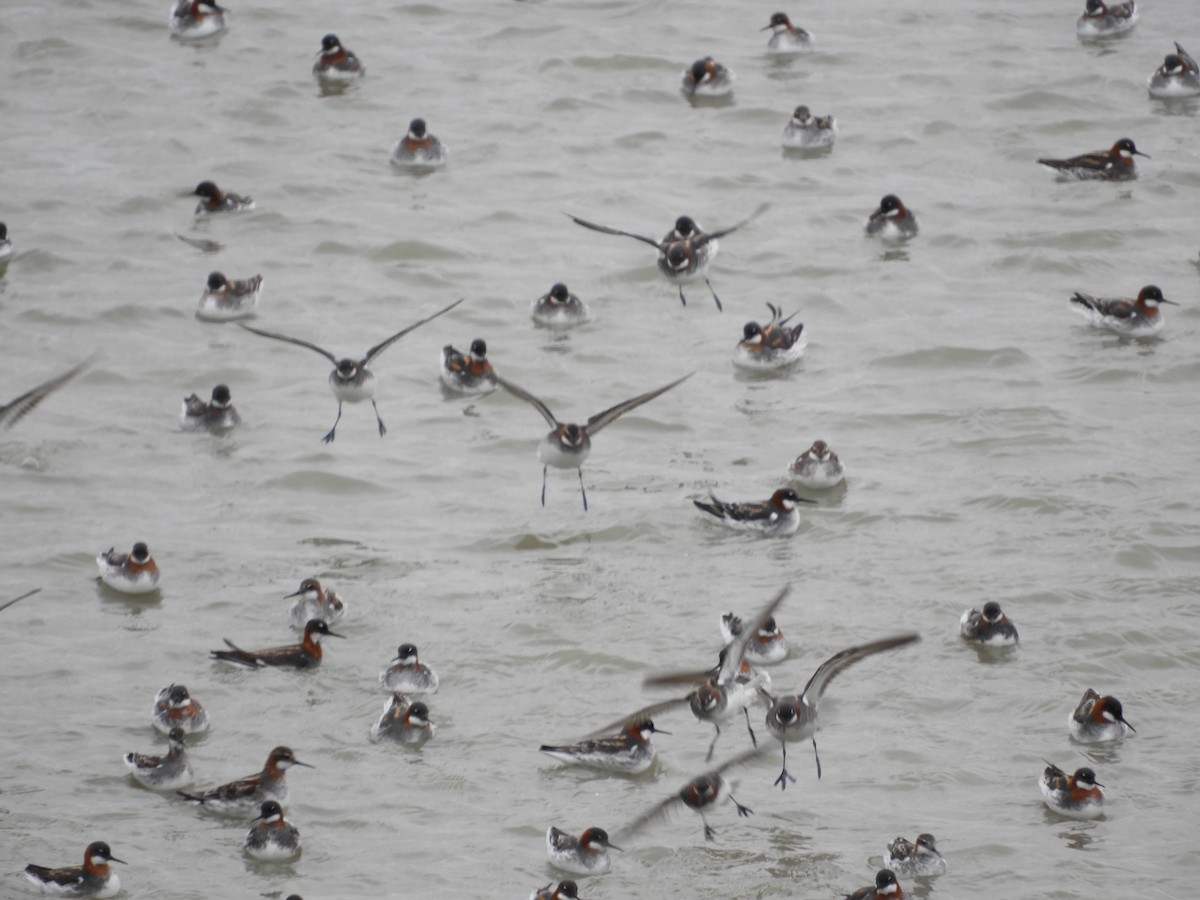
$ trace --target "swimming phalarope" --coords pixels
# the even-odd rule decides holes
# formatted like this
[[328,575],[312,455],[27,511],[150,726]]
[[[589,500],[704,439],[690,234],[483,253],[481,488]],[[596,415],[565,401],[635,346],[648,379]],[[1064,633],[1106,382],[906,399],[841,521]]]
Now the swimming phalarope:
[[885,868],[893,871],[896,875],[906,877],[931,877],[946,873],[946,863],[937,848],[934,836],[928,833],[923,833],[917,836],[915,844],[899,836],[887,846],[883,862]]
[[681,90],[690,97],[702,96],[721,97],[730,94],[737,76],[733,71],[709,56],[696,61],[683,72],[681,78]]
[[563,283],[554,283],[547,293],[542,295],[533,301],[530,308],[531,316],[539,325],[555,328],[566,328],[585,322],[589,317],[589,312],[585,303]]
[[224,15],[227,10],[219,5],[213,0],[178,0],[173,5],[170,18],[170,28],[173,37],[184,41],[199,40],[219,33],[227,28]]
[[556,882],[552,882],[544,887],[531,892],[529,900],[579,900],[577,883],[571,880],[564,880]]
[[230,429],[241,423],[241,417],[233,405],[230,390],[225,384],[219,384],[213,388],[210,402],[205,402],[194,393],[183,400],[180,416],[183,427],[190,430],[198,430],[221,431]]
[[63,386],[80,373],[87,364],[85,361],[64,373],[24,393],[0,407],[0,428],[11,428],[49,395]]
[[996,601],[990,601],[984,604],[982,612],[974,609],[965,610],[960,619],[960,634],[963,639],[972,643],[994,647],[1008,647],[1015,646],[1019,640],[1017,629],[1007,618]]
[[252,197],[221,191],[214,182],[205,180],[198,184],[192,193],[202,198],[194,211],[197,216],[216,213],[246,211],[254,209],[256,205]]
[[813,35],[805,29],[792,24],[788,16],[782,12],[777,12],[771,16],[770,22],[760,30],[771,30],[772,34],[768,41],[767,47],[768,51],[778,54],[794,53],[810,49],[813,44]]
[[230,280],[222,272],[213,272],[208,277],[205,289],[200,298],[195,317],[202,321],[210,321],[221,322],[253,317],[262,291],[263,277],[259,275],[243,280]]
[[147,545],[141,541],[134,544],[129,554],[116,553],[114,547],[96,557],[100,580],[109,587],[121,593],[134,594],[148,593],[157,589],[160,577],[159,568],[150,556]]
[[260,810],[261,804],[268,799],[284,803],[287,798],[286,770],[293,766],[313,767],[296,759],[292,750],[284,746],[278,746],[271,751],[261,771],[210,790],[198,793],[179,791],[179,795],[196,802],[213,811],[229,815],[248,816]]
[[333,34],[326,34],[321,41],[321,48],[318,52],[318,58],[312,68],[313,74],[320,80],[326,82],[346,82],[361,78],[365,73],[365,67],[356,55],[341,44],[337,36]]
[[329,626],[341,620],[346,615],[346,604],[336,592],[325,589],[317,579],[310,578],[302,581],[297,591],[285,596],[284,599],[299,598],[289,608],[289,617],[293,627],[303,630],[311,619],[322,619]]
[[651,768],[657,753],[650,739],[652,733],[670,734],[657,728],[648,716],[625,723],[619,733],[589,738],[570,745],[540,745],[539,750],[564,763],[624,774],[639,774]]
[[1179,43],[1175,42],[1176,53],[1167,55],[1163,63],[1150,78],[1148,86],[1150,96],[1160,99],[1167,99],[1200,96],[1200,66],[1194,58],[1189,55]]
[[1162,295],[1161,289],[1154,285],[1146,285],[1139,292],[1136,298],[1099,298],[1077,291],[1071,300],[1076,310],[1095,326],[1128,337],[1145,337],[1154,335],[1161,331],[1164,325],[1164,318],[1159,308],[1162,303],[1178,305]]
[[[773,616],[767,616],[756,632],[750,635],[745,647],[744,658],[753,664],[771,664],[780,662],[787,657],[790,648]],[[745,622],[730,611],[720,617],[720,630],[726,645],[731,644],[743,634]]]
[[266,861],[282,861],[294,858],[301,853],[299,833],[295,826],[285,820],[283,809],[276,800],[267,800],[260,805],[260,813],[244,838],[243,846],[246,853],[256,859]]
[[157,692],[152,709],[152,725],[159,733],[168,734],[176,728],[180,728],[187,734],[204,733],[209,727],[208,716],[202,705],[191,696],[186,686],[179,684],[171,684]]
[[11,260],[15,252],[12,244],[8,237],[7,225],[3,222],[0,222],[0,271],[1,273]]
[[448,150],[438,138],[428,132],[425,120],[421,118],[415,118],[411,121],[406,135],[392,147],[391,162],[399,166],[418,168],[431,168],[444,166],[447,160]]
[[1116,36],[1130,31],[1137,22],[1139,14],[1136,2],[1132,0],[1120,3],[1106,4],[1100,0],[1087,0],[1085,10],[1077,21],[1077,34],[1081,37],[1107,37]]
[[24,871],[27,878],[45,892],[52,892],[75,896],[106,898],[114,897],[120,891],[120,877],[108,866],[110,862],[125,863],[112,855],[108,844],[101,841],[90,843],[85,851],[83,865],[57,868],[50,868],[32,864],[27,865]]
[[333,427],[323,438],[325,443],[333,442],[341,415],[343,403],[354,403],[370,400],[375,411],[380,437],[384,436],[386,429],[379,414],[374,397],[376,379],[374,374],[367,368],[373,359],[402,337],[424,324],[448,312],[461,303],[461,299],[435,313],[399,331],[368,350],[361,360],[346,358],[339,360],[330,352],[316,345],[299,339],[261,330],[239,323],[240,327],[264,337],[290,343],[313,350],[330,360],[335,366],[328,379],[330,387],[338,403],[338,414]]
[[791,118],[784,127],[782,134],[782,143],[785,148],[816,149],[830,147],[834,144],[838,130],[836,119],[832,116],[814,117],[806,105],[801,105],[796,107]]
[[379,678],[380,687],[388,691],[419,694],[436,693],[439,685],[439,678],[431,668],[419,660],[417,646],[411,643],[405,643],[398,646],[397,654],[386,669],[381,672]]
[[744,220],[731,227],[713,232],[704,232],[688,215],[677,218],[674,228],[660,241],[640,235],[592,223],[574,216],[567,215],[578,225],[601,233],[629,237],[655,247],[659,254],[657,264],[659,271],[678,287],[681,303],[687,305],[682,285],[702,279],[710,290],[719,311],[723,307],[707,276],[708,269],[718,250],[717,240],[743,227],[769,208],[769,204],[763,204]]
[[866,886],[846,895],[844,900],[904,900],[904,893],[896,878],[896,874],[887,868],[877,871],[874,885]]
[[497,388],[496,375],[490,362],[487,358],[487,345],[483,339],[477,338],[471,341],[469,352],[465,354],[461,353],[451,345],[447,345],[442,349],[440,376],[442,382],[449,390],[466,395],[480,395],[490,393]]
[[386,703],[380,718],[372,728],[371,733],[374,740],[389,739],[405,744],[420,745],[432,738],[437,727],[429,720],[429,711],[427,705],[420,701],[411,703],[400,692],[394,692]]
[[783,488],[775,491],[766,502],[728,502],[720,500],[710,493],[710,502],[692,500],[695,506],[725,526],[737,530],[753,531],[766,536],[780,536],[794,534],[799,529],[800,519],[797,504],[816,502],[799,496],[790,488]]
[[210,658],[253,668],[269,667],[317,668],[321,663],[323,654],[320,641],[324,637],[345,637],[331,631],[325,621],[313,618],[305,626],[302,642],[298,644],[281,646],[252,651],[241,649],[227,639],[223,640],[230,649],[210,651]]
[[919,634],[909,633],[879,640],[844,650],[834,655],[821,664],[800,693],[773,698],[766,717],[766,724],[770,732],[781,741],[783,749],[783,767],[775,783],[785,791],[788,781],[796,782],[786,769],[786,743],[812,739],[818,777],[821,778],[821,768],[815,740],[815,732],[818,726],[818,707],[828,683],[843,670],[871,655],[905,646],[920,640]]
[[166,755],[151,755],[132,752],[125,754],[124,761],[134,779],[145,787],[161,790],[174,790],[192,784],[193,774],[186,752],[184,730],[175,726],[168,734],[169,750]]
[[541,502],[545,506],[546,474],[548,467],[563,469],[576,468],[578,473],[584,510],[588,509],[586,493],[582,477],[582,466],[590,453],[592,436],[624,414],[652,400],[691,377],[692,372],[676,381],[618,404],[592,416],[583,425],[559,422],[544,403],[523,389],[502,379],[497,379],[498,383],[508,391],[533,406],[551,426],[552,430],[540,441],[537,452],[539,460],[544,463]]
[[1072,736],[1076,741],[1088,744],[1122,740],[1130,730],[1137,732],[1124,718],[1122,703],[1110,694],[1102,697],[1090,688],[1085,691],[1079,704],[1068,717],[1068,725]]
[[1129,180],[1137,177],[1137,169],[1133,156],[1138,155],[1151,158],[1137,149],[1133,141],[1128,138],[1121,138],[1109,150],[1097,151],[1065,159],[1040,158],[1036,162],[1056,171],[1061,180]]
[[888,194],[883,197],[878,208],[869,217],[865,225],[865,231],[868,236],[894,241],[907,240],[919,235],[919,228],[916,217],[895,194]]
[[623,849],[611,843],[605,829],[595,827],[588,828],[577,838],[551,826],[546,834],[547,852],[550,863],[556,868],[570,873],[584,875],[598,875],[608,872],[611,864],[608,849],[619,850]]
[[797,457],[789,466],[789,475],[803,487],[814,490],[828,489],[836,486],[844,480],[844,466],[835,452],[823,440],[816,440],[812,446]]
[[1071,818],[1085,820],[1097,818],[1103,813],[1104,798],[1103,785],[1097,782],[1095,772],[1089,767],[1079,768],[1073,775],[1069,775],[1055,765],[1047,762],[1047,766],[1039,780],[1039,784],[1046,806],[1055,812]]
[[765,326],[755,321],[748,322],[743,328],[743,339],[736,345],[733,357],[734,365],[749,369],[771,369],[785,367],[799,360],[803,354],[808,340],[803,322],[792,326],[786,325],[796,313],[784,318],[780,307],[767,303],[772,317]]

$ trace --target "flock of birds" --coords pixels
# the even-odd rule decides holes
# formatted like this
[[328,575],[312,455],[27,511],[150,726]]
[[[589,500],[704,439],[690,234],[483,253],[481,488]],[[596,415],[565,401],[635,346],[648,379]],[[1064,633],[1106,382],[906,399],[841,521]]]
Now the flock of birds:
[[[688,693],[640,709],[572,744],[541,745],[540,751],[564,763],[632,776],[649,770],[656,758],[654,717],[684,707],[716,729],[706,757],[712,761],[723,722],[743,716],[753,746],[694,778],[611,835],[601,827],[588,828],[577,837],[552,826],[546,835],[548,861],[568,875],[598,875],[611,869],[610,850],[681,805],[700,814],[705,840],[716,838],[707,816],[728,799],[741,818],[754,812],[733,798],[727,773],[762,755],[749,713],[756,705],[765,708],[765,728],[782,750],[782,768],[774,784],[784,790],[797,779],[787,770],[787,744],[811,741],[820,778],[815,736],[820,700],[833,677],[868,657],[918,642],[918,634],[902,634],[842,650],[822,663],[799,693],[773,694],[767,667],[788,658],[789,647],[774,617],[787,594],[785,587],[749,621],[729,613],[721,619],[724,647],[715,667],[647,678],[649,686],[687,686]],[[288,768],[304,765],[287,746],[272,749],[261,771],[205,791],[188,792],[194,777],[186,747],[187,736],[208,730],[208,715],[184,685],[171,683],[154,698],[150,721],[167,740],[166,754],[129,753],[124,758],[133,779],[150,790],[173,791],[203,807],[253,823],[243,840],[246,854],[266,861],[292,860],[301,850],[299,830],[285,818]],[[483,339],[475,339],[465,353],[447,345],[442,352],[441,381],[451,390],[471,396],[502,388],[531,405],[551,427],[536,450],[543,465],[542,505],[548,468],[577,469],[584,511],[589,505],[581,471],[594,435],[617,419],[682,384],[692,373],[610,407],[581,423],[562,422],[533,394],[495,374]],[[331,629],[345,614],[346,603],[314,579],[303,581],[288,616],[303,638],[295,644],[248,651],[232,643],[211,653],[212,660],[249,667],[313,668],[322,664],[322,639],[342,637]],[[403,644],[378,679],[389,696],[371,738],[420,746],[436,733],[427,704],[408,697],[436,692],[439,680],[412,644]],[[686,305],[685,285],[703,280],[719,311],[723,306],[707,275],[720,239],[749,224],[766,206],[732,227],[706,232],[684,215],[661,240],[571,217],[573,223],[595,232],[631,238],[655,248],[658,267]],[[460,306],[460,299],[382,340],[357,358],[340,358],[313,342],[241,324],[249,333],[313,350],[334,365],[327,380],[338,404],[337,418],[323,440],[333,442],[345,403],[372,402],[380,437],[387,432],[374,398],[373,360],[408,333]],[[846,895],[853,900],[903,900],[902,879],[937,877],[948,868],[932,834],[921,833],[911,842],[900,836],[888,845],[874,883]],[[800,358],[808,341],[803,324],[790,324],[782,309],[770,303],[770,320],[746,323],[733,362],[749,368],[785,368]],[[1093,324],[1131,337],[1154,335],[1163,325],[1158,306],[1170,302],[1155,285],[1146,285],[1133,300],[1077,293],[1070,300]],[[787,486],[763,502],[693,501],[698,509],[723,525],[770,535],[788,535],[799,528],[799,505],[809,501]],[[58,868],[29,865],[24,874],[37,886],[71,895],[113,897],[121,887],[110,845],[96,840],[85,849],[83,865]],[[1048,808],[1063,816],[1088,820],[1103,814],[1103,787],[1090,766],[1068,773],[1049,761],[1038,782]],[[1119,700],[1088,689],[1068,717],[1070,737],[1082,744],[1121,741],[1132,730]],[[263,285],[261,274],[241,280],[210,274],[196,314],[203,321],[234,321],[254,316]],[[1137,145],[1123,137],[1106,150],[1063,159],[1037,160],[1067,178],[1118,180],[1136,177]],[[96,558],[102,582],[124,594],[157,591],[161,574],[144,542],[125,553],[111,549]],[[1017,629],[994,601],[962,613],[960,637],[987,652],[1009,652],[1018,645]],[[180,418],[185,427],[223,432],[241,422],[228,387],[216,385],[208,402],[193,394],[184,400]],[[1200,66],[1179,44],[1150,79],[1149,92],[1156,97],[1200,96]],[[794,484],[824,491],[842,483],[846,469],[828,445],[818,440],[788,468]],[[180,0],[171,12],[170,30],[182,40],[203,40],[225,29],[224,10],[213,0]],[[798,106],[782,132],[784,148],[825,152],[836,142],[837,120]],[[1137,4],[1089,0],[1076,28],[1082,38],[1124,34],[1138,22]],[[889,241],[910,241],[920,233],[916,217],[895,194],[887,194],[865,222],[865,234]],[[391,153],[397,165],[436,167],[446,164],[447,149],[417,117]],[[532,303],[531,317],[549,327],[570,327],[587,320],[587,307],[561,282]],[[361,61],[332,34],[324,36],[313,72],[322,82],[351,83],[366,73]],[[707,56],[683,71],[680,87],[687,95],[721,97],[732,91],[736,76],[728,67]],[[9,427],[85,369],[85,362],[0,407],[0,425]],[[812,35],[777,12],[765,27],[772,52],[801,53],[812,46]],[[223,191],[210,180],[196,186],[198,216],[253,209],[253,198]],[[561,879],[531,893],[531,900],[576,900],[577,882]],[[0,273],[14,255],[5,224],[0,222]]]

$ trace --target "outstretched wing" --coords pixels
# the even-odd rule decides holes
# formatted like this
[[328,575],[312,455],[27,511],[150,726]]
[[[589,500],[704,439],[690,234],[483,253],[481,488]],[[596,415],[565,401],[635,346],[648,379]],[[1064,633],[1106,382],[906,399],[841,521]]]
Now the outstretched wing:
[[566,213],[575,223],[583,227],[602,233],[629,237],[648,244],[665,254],[665,245],[654,239],[640,235],[592,223],[574,216],[568,213]]
[[749,216],[740,222],[730,227],[720,230],[712,232],[704,232],[692,239],[694,247],[700,247],[709,242],[729,234],[743,227],[751,222],[769,209],[771,205],[770,203],[763,203]]
[[290,343],[313,350],[330,360],[336,367],[340,361],[328,351],[314,344],[298,339],[275,333],[269,332],[255,328],[239,322],[240,327],[246,330],[261,336]]
[[805,687],[803,696],[811,707],[816,707],[828,683],[838,674],[845,669],[870,655],[903,646],[921,640],[917,633],[908,633],[849,648],[834,655],[819,666]]
[[523,389],[497,376],[497,383],[502,387],[519,398],[524,400],[534,406],[543,416],[547,422],[553,428],[557,428],[560,424],[546,405],[537,398]]
[[15,598],[0,605],[0,611],[9,607],[20,601],[36,594],[42,590],[40,587],[27,592]]
[[381,353],[393,343],[408,333],[426,323],[448,312],[463,302],[466,298],[461,298],[437,312],[405,328],[368,350],[361,362],[363,366],[369,365],[372,359]]
[[764,626],[767,620],[774,616],[775,611],[790,592],[790,585],[782,588],[759,612],[752,621],[744,622],[741,634],[728,646],[723,656],[718,680],[720,684],[730,685],[738,673],[747,646]]
[[660,388],[620,403],[608,409],[589,418],[587,424],[589,435],[593,436],[606,426],[625,413],[657,397],[691,377],[696,372],[692,372],[685,376]]
[[16,398],[9,403],[0,407],[0,426],[11,428],[18,421],[31,411],[47,396],[64,385],[78,374],[91,361],[89,359],[53,379],[38,386]]
[[681,698],[675,698],[649,705],[589,733],[586,737],[591,738],[611,734],[623,729],[628,725],[648,718],[652,718],[661,712],[665,712],[688,704],[690,698],[686,696]]

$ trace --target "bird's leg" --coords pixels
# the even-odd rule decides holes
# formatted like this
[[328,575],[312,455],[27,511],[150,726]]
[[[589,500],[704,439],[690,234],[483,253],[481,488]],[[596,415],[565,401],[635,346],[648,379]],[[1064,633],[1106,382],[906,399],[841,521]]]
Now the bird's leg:
[[754,732],[751,726],[748,711],[748,707],[743,706],[743,710],[746,720],[747,727],[752,740],[753,746],[757,747],[757,740]]
[[548,467],[544,466],[543,471],[543,482],[541,494],[541,504],[544,508],[545,504],[546,482],[547,468]]
[[581,467],[578,472],[584,511],[588,510],[586,491],[582,477]]
[[796,779],[787,772],[786,765],[786,742],[781,741],[783,752],[783,763],[780,775],[773,784],[781,785],[781,790],[786,790],[788,781],[795,783]]
[[713,757],[716,742],[720,736],[720,731],[719,724],[714,721],[715,734],[707,753],[706,762],[711,761]]
[[380,437],[382,438],[386,432],[386,428],[380,416],[377,407],[376,402],[373,397],[371,401],[376,414]]
[[819,755],[817,751],[816,740],[815,742],[815,735],[812,739],[812,743],[814,751],[814,757],[816,762],[818,778],[820,779],[821,775],[821,767],[819,759]]
[[342,403],[339,399],[337,417],[333,426],[327,434],[322,438],[325,443],[331,443],[335,438],[336,427],[340,421],[340,419],[342,412]]
[[681,284],[678,289],[679,291],[679,297],[682,304],[686,306],[686,300],[682,288]]
[[704,827],[704,833],[706,841],[715,841],[715,832],[707,822],[706,818],[702,812],[700,813]]
[[740,817],[747,817],[753,813],[753,810],[741,804],[730,794],[729,797],[734,804]]
[[704,278],[706,285],[709,287],[719,312],[724,310],[720,300],[712,286],[707,276]]

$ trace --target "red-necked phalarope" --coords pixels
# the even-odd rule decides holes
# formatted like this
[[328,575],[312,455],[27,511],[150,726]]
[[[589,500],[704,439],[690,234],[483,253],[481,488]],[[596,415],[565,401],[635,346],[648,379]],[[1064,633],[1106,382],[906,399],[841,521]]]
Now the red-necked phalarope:
[[778,12],[771,16],[769,23],[760,30],[771,30],[772,34],[768,41],[767,48],[770,52],[779,54],[794,53],[810,49],[813,44],[813,35],[805,29],[792,24],[786,13]]
[[904,893],[896,878],[896,874],[886,868],[878,871],[876,876],[874,885],[863,887],[845,896],[845,900],[904,900]]
[[99,571],[99,577],[102,582],[118,592],[130,594],[139,594],[151,592],[157,589],[160,577],[159,569],[149,553],[147,545],[141,541],[134,544],[130,554],[117,553],[113,547],[97,556],[96,561]]
[[469,352],[464,354],[455,349],[452,345],[447,345],[442,349],[440,376],[442,383],[450,390],[463,395],[482,395],[494,391],[497,386],[496,375],[490,362],[487,358],[487,345],[483,339],[477,338],[471,341]]
[[0,405],[0,428],[11,428],[49,395],[63,386],[80,373],[87,364],[85,361],[64,373],[22,394],[6,404]]
[[184,731],[177,726],[168,733],[169,750],[166,755],[151,755],[132,752],[125,754],[124,761],[134,779],[145,787],[161,790],[174,790],[192,784],[193,774],[186,752]]
[[192,193],[202,198],[194,211],[197,216],[213,213],[247,211],[255,208],[255,201],[250,197],[221,191],[214,182],[206,180],[198,184]]
[[946,872],[946,862],[938,850],[934,836],[928,833],[923,833],[917,836],[915,844],[899,836],[888,845],[884,858],[884,867],[893,871],[896,875],[910,878],[939,876]]
[[865,225],[865,233],[869,236],[893,241],[908,240],[918,235],[919,229],[916,217],[895,194],[888,194],[882,198],[879,206],[869,217]]
[[1128,138],[1121,138],[1108,150],[1098,151],[1064,159],[1039,158],[1036,162],[1056,171],[1062,179],[1095,180],[1127,180],[1136,178],[1138,172],[1133,156],[1138,155],[1151,158],[1137,149],[1133,141]]
[[202,733],[208,730],[209,724],[207,713],[198,701],[191,697],[186,686],[179,684],[171,684],[159,691],[152,707],[152,726],[161,733],[167,734],[176,727],[188,734]]
[[1200,64],[1184,50],[1181,44],[1175,42],[1176,53],[1167,55],[1163,63],[1150,78],[1148,86],[1150,96],[1159,99],[1170,99],[1200,96]]
[[754,531],[767,536],[790,535],[798,530],[800,520],[797,504],[816,502],[798,496],[792,488],[784,488],[775,491],[766,502],[731,502],[721,501],[710,492],[710,502],[692,500],[695,506],[725,526],[738,530]]
[[322,658],[321,638],[327,636],[341,638],[345,636],[330,631],[328,625],[322,619],[312,619],[305,625],[302,643],[252,651],[241,649],[227,639],[223,640],[230,649],[210,651],[211,658],[253,668],[272,666],[278,667],[315,668],[320,665]]
[[403,744],[420,745],[432,738],[437,728],[430,720],[428,706],[420,701],[411,703],[400,692],[394,692],[386,703],[380,718],[372,728],[371,735],[374,740],[389,739]]
[[392,163],[402,167],[423,168],[431,168],[444,166],[447,160],[448,150],[436,136],[428,133],[425,120],[421,118],[414,118],[410,123],[409,128],[405,136],[393,146],[391,156]]
[[589,314],[586,304],[563,283],[554,283],[547,293],[534,300],[531,305],[531,316],[538,324],[554,328],[565,328],[585,322]]
[[812,741],[818,777],[821,778],[821,768],[815,740],[815,732],[818,726],[818,708],[824,692],[829,682],[843,670],[871,655],[905,646],[920,640],[919,634],[911,633],[894,636],[844,650],[832,656],[818,667],[801,693],[773,698],[766,717],[766,724],[771,734],[780,739],[783,750],[783,764],[781,772],[775,783],[785,791],[788,781],[796,782],[786,769],[786,743],[808,739]]
[[241,423],[241,417],[233,405],[230,390],[225,384],[219,384],[213,388],[210,402],[206,402],[194,393],[183,400],[180,416],[182,426],[189,430],[225,431]]
[[546,840],[548,857],[551,865],[561,870],[580,875],[597,875],[609,872],[610,866],[609,849],[619,850],[623,849],[611,843],[605,829],[595,827],[588,828],[577,838],[552,826],[547,831]]
[[213,0],[178,0],[173,5],[170,18],[170,29],[173,37],[184,41],[199,40],[220,33],[226,29],[224,14],[227,10],[219,5]]
[[618,404],[590,417],[585,424],[561,423],[544,403],[523,389],[502,379],[497,379],[499,384],[511,393],[531,404],[551,426],[552,430],[543,438],[538,447],[538,459],[544,463],[541,502],[545,506],[546,474],[548,466],[563,469],[576,468],[578,473],[584,510],[588,509],[586,493],[582,477],[582,466],[590,453],[592,436],[624,414],[652,400],[691,377],[691,373],[666,385]]
[[831,147],[835,142],[838,129],[836,120],[832,115],[819,117],[812,115],[807,105],[800,105],[795,108],[792,117],[784,127],[782,135],[782,144],[785,148],[816,149]]
[[396,655],[391,661],[389,667],[381,672],[379,678],[380,687],[388,691],[419,694],[436,693],[439,683],[438,675],[425,664],[420,662],[416,645],[408,642],[398,646]]
[[1142,288],[1135,299],[1119,298],[1098,298],[1078,291],[1071,299],[1075,309],[1095,326],[1128,337],[1143,337],[1155,335],[1162,330],[1165,321],[1158,306],[1164,303],[1179,305],[1163,296],[1161,289],[1154,285],[1147,285]]
[[1068,718],[1068,725],[1072,736],[1076,741],[1087,744],[1122,740],[1130,729],[1136,733],[1136,729],[1124,719],[1122,703],[1116,698],[1108,695],[1102,697],[1090,688],[1085,691],[1080,702]]
[[703,96],[722,97],[730,94],[737,77],[734,71],[710,57],[697,60],[681,74],[681,89],[689,97]]
[[292,859],[301,853],[299,831],[289,822],[285,821],[283,809],[276,800],[268,800],[261,804],[259,815],[245,836],[243,845],[246,853],[256,859],[266,861],[282,861]]
[[[778,627],[774,616],[767,616],[757,631],[750,635],[744,651],[744,659],[754,664],[771,664],[780,662],[787,657],[790,648],[786,639]],[[742,620],[730,611],[720,617],[720,629],[725,644],[731,644],[743,635],[745,625]]]
[[453,309],[464,300],[460,299],[435,313],[401,330],[368,350],[361,360],[346,358],[339,360],[330,352],[312,343],[283,335],[257,329],[239,322],[240,327],[264,337],[290,343],[313,350],[330,360],[335,366],[328,379],[330,387],[338,403],[338,414],[333,427],[323,438],[325,443],[333,442],[342,412],[342,403],[354,403],[370,400],[375,411],[380,437],[387,433],[374,399],[376,378],[367,367],[373,359],[406,334]]
[[798,483],[804,487],[815,490],[828,489],[834,487],[843,481],[845,473],[843,465],[836,453],[823,440],[816,440],[812,446],[797,457],[789,466],[789,475]]
[[742,340],[735,347],[733,361],[736,366],[751,369],[769,369],[785,367],[800,359],[807,345],[807,336],[803,322],[792,326],[786,325],[796,314],[784,318],[780,307],[767,303],[772,317],[765,326],[755,321],[748,322],[744,327]]
[[1055,812],[1067,817],[1084,820],[1097,818],[1103,813],[1104,795],[1101,784],[1097,782],[1095,772],[1089,767],[1079,768],[1073,775],[1069,775],[1055,765],[1047,762],[1047,766],[1039,780],[1039,784],[1046,806]]
[[90,843],[85,851],[83,865],[53,868],[30,864],[24,870],[27,879],[44,891],[98,898],[111,898],[120,891],[120,877],[108,866],[110,862],[125,863],[112,855],[108,844],[101,841]]
[[321,41],[321,48],[317,53],[318,58],[312,69],[314,75],[321,81],[340,82],[352,81],[365,75],[365,67],[356,55],[341,44],[337,36],[333,34],[326,34]]
[[303,630],[312,619],[320,619],[330,626],[345,617],[347,605],[335,591],[324,589],[318,580],[309,578],[302,581],[297,591],[285,596],[284,599],[299,598],[290,606],[289,615],[293,627]]
[[995,647],[1004,647],[1015,646],[1019,640],[1017,629],[1007,618],[996,601],[990,601],[984,604],[982,612],[974,609],[965,610],[960,619],[960,633],[963,639],[972,643]]
[[553,882],[540,889],[533,890],[530,895],[529,900],[579,900],[577,883],[571,880],[563,880],[557,882]]
[[244,280],[230,280],[222,272],[212,272],[208,277],[205,289],[200,298],[195,317],[202,321],[223,322],[253,317],[261,295],[263,278],[260,274]]
[[287,769],[296,765],[307,767],[311,766],[296,759],[292,750],[284,746],[278,746],[271,751],[262,771],[201,793],[177,792],[185,798],[194,801],[215,812],[231,815],[248,816],[260,809],[262,803],[267,800],[287,801],[288,789],[285,778]]
[[639,774],[650,768],[657,753],[650,739],[652,733],[670,734],[666,731],[656,728],[649,716],[625,723],[619,733],[590,738],[571,745],[540,745],[539,750],[565,763],[624,774]]
[[1081,37],[1109,37],[1123,34],[1131,30],[1137,22],[1139,14],[1135,0],[1108,5],[1100,0],[1087,0],[1085,11],[1077,21],[1077,34]]

